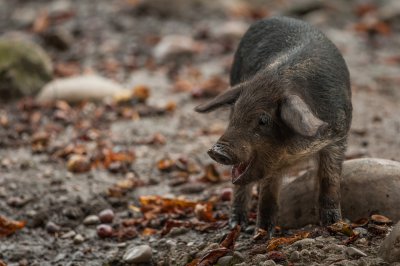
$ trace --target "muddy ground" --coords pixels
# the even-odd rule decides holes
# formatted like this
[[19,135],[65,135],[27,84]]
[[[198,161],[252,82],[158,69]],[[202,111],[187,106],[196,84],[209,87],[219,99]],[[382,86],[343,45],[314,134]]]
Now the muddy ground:
[[[84,218],[110,208],[116,213],[112,224],[116,230],[126,220],[140,217],[140,212],[128,206],[140,206],[138,196],[159,195],[166,197],[184,196],[188,199],[206,202],[216,198],[215,209],[222,217],[228,214],[229,202],[220,200],[223,189],[230,188],[229,169],[216,165],[219,175],[217,182],[198,181],[204,174],[205,167],[212,162],[205,152],[218,138],[226,125],[227,110],[201,116],[193,111],[194,106],[205,100],[199,87],[181,86],[182,80],[200,84],[216,75],[222,84],[228,81],[229,68],[239,35],[227,36],[218,29],[228,21],[249,24],[260,17],[283,14],[299,17],[318,26],[342,51],[351,73],[354,113],[347,154],[348,158],[373,157],[400,160],[400,89],[400,33],[396,27],[400,14],[400,9],[389,8],[394,14],[389,14],[384,7],[390,1],[337,1],[328,4],[317,1],[215,1],[172,1],[168,4],[156,1],[143,4],[139,1],[75,1],[71,0],[43,1],[14,1],[0,0],[0,32],[18,32],[40,44],[51,56],[56,66],[56,76],[66,76],[84,72],[94,72],[115,79],[128,88],[143,84],[150,88],[150,96],[145,106],[163,107],[172,102],[176,104],[175,110],[143,113],[139,120],[119,113],[118,108],[107,103],[86,103],[64,110],[69,117],[61,121],[54,117],[54,107],[35,106],[26,100],[3,103],[0,107],[0,114],[8,116],[9,125],[0,127],[0,214],[12,219],[27,221],[26,228],[0,240],[0,260],[10,265],[126,265],[122,258],[129,247],[145,244],[151,245],[153,256],[151,262],[142,265],[184,265],[200,255],[200,251],[221,240],[229,231],[227,227],[202,232],[193,229],[177,228],[163,237],[159,234],[144,236],[139,225],[137,236],[129,239],[115,237],[101,238],[97,235],[96,225],[83,225]],[[347,236],[331,234],[314,225],[302,229],[311,232],[312,240],[306,243],[279,248],[281,259],[266,262],[272,255],[265,252],[254,256],[254,248],[264,242],[253,242],[251,234],[242,233],[237,241],[234,256],[243,265],[382,265],[389,265],[377,257],[377,249],[384,236],[367,234],[349,245],[365,252],[367,256],[349,256],[342,242]],[[67,170],[65,158],[53,158],[54,150],[61,149],[71,143],[92,147],[98,145],[100,139],[114,150],[133,150],[136,160],[125,168],[112,171],[98,167],[80,175]],[[176,34],[193,37],[203,48],[178,57],[174,56],[161,61],[154,57],[153,49],[165,35]],[[176,172],[159,171],[158,161],[167,158],[183,158],[201,170],[191,173],[180,185]],[[49,27],[57,34],[66,34],[63,45],[32,30],[35,23],[45,10],[56,18]],[[108,189],[118,182],[131,177],[141,181],[142,185],[128,190],[118,197],[111,197]],[[37,131],[50,131],[50,142],[42,151],[32,150],[31,138]],[[95,129],[94,137],[80,138],[83,129],[76,126],[86,119],[90,127]],[[161,230],[165,221],[159,217],[145,227]],[[18,122],[29,128],[18,133],[11,124]],[[40,121],[33,126],[30,114],[40,112]],[[185,214],[176,218],[183,220],[193,217]],[[99,118],[94,114],[101,109],[103,114]],[[76,233],[83,237],[83,242],[75,238]]]

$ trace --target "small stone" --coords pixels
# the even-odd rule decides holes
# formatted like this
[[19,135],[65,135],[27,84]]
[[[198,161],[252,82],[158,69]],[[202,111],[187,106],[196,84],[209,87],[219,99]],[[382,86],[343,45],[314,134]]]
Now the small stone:
[[400,244],[399,246],[400,240],[400,222],[398,222],[394,227],[390,234],[385,238],[380,247],[378,253],[381,258],[388,262],[399,262],[400,260]]
[[302,249],[311,247],[315,242],[315,240],[310,238],[304,238],[306,239],[302,239],[293,243],[293,246],[296,247],[300,248]]
[[232,265],[233,257],[234,256],[223,256],[225,257],[220,257],[222,258],[218,259],[217,264],[220,266],[228,266]]
[[345,247],[342,245],[333,244],[329,244],[327,245],[322,249],[326,252],[333,253],[339,254],[337,253],[342,253],[344,251]]
[[245,256],[241,253],[237,251],[236,251],[233,253],[234,263],[237,263],[245,261]]
[[139,245],[141,246],[136,246],[128,249],[123,256],[123,260],[126,262],[131,263],[146,263],[151,261],[152,255],[152,249],[150,246],[146,245]]
[[[198,251],[197,257],[203,257],[208,251],[219,248],[219,244],[217,243],[211,243],[199,252]],[[167,242],[168,244],[168,241]]]
[[265,254],[258,254],[254,256],[252,262],[253,260],[254,264],[258,265],[263,262],[267,260],[268,260],[268,256]]
[[59,226],[54,223],[50,221],[50,223],[49,221],[46,225],[46,231],[51,234],[52,234],[56,233],[60,231],[60,226]]
[[60,238],[63,239],[68,239],[73,237],[77,234],[72,230],[70,231],[68,231],[68,232],[61,235]]
[[154,56],[157,61],[160,62],[168,60],[175,59],[179,58],[183,56],[190,56],[196,53],[202,51],[203,47],[200,43],[189,37],[181,35],[168,35],[163,38],[155,47],[153,53]]
[[92,225],[99,224],[100,222],[100,220],[98,216],[96,215],[90,215],[86,217],[83,222],[84,225]]
[[184,234],[188,232],[189,230],[188,228],[182,227],[174,227],[174,229],[173,227],[169,233],[169,236],[176,236]]
[[368,234],[368,230],[364,229],[366,228],[359,227],[357,227],[353,229],[353,231],[359,233],[359,234],[361,237],[369,235]]
[[310,251],[306,249],[304,249],[300,251],[300,256],[304,262],[309,262],[310,258]]
[[259,264],[261,266],[276,266],[276,263],[272,260],[267,260]]
[[252,234],[250,235],[254,234],[256,228],[254,227],[256,226],[251,225],[249,227],[248,225],[245,229],[245,233],[248,234]]
[[296,262],[300,260],[300,252],[298,251],[294,251],[290,254],[289,259],[291,261]]
[[114,212],[110,209],[106,209],[102,211],[99,214],[99,218],[102,223],[112,223],[112,222],[114,218]]
[[107,238],[112,236],[113,234],[113,228],[111,226],[104,224],[100,224],[102,225],[97,226],[97,235],[102,238]]
[[221,201],[230,201],[232,197],[232,188],[225,188],[221,190],[220,197]]
[[360,250],[356,248],[352,247],[347,247],[345,250],[345,254],[351,258],[358,258],[367,256],[367,254],[366,254]]
[[74,244],[82,244],[80,243],[84,242],[85,239],[84,238],[81,234],[76,234],[73,240]]

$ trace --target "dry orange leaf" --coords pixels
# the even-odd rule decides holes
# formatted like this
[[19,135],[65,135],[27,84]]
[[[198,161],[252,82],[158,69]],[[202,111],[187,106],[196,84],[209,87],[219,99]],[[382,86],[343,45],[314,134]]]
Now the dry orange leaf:
[[159,161],[158,160],[157,167],[160,171],[168,171],[172,170],[172,169],[175,165],[175,161],[171,159],[170,159],[166,158],[168,159],[163,159]]
[[210,222],[214,222],[215,221],[215,217],[214,219],[212,211],[213,206],[210,202],[202,204],[203,203],[200,203],[196,204],[194,210],[195,213],[197,218],[202,221]]
[[150,95],[150,91],[149,87],[148,87],[144,85],[139,85],[133,88],[133,97],[137,99],[141,102],[145,102]]
[[293,243],[297,241],[308,237],[311,234],[308,232],[302,232],[297,234],[296,234],[293,236],[288,237],[272,238],[269,242],[267,246],[267,250],[270,251],[276,250],[279,246],[292,244]]
[[236,241],[239,235],[240,235],[240,231],[241,229],[240,225],[236,225],[231,231],[225,238],[221,243],[220,246],[230,249],[233,249]]
[[67,167],[68,171],[76,173],[80,173],[87,172],[91,169],[91,165],[89,160],[85,156],[76,154],[71,156],[67,163]]
[[42,33],[45,31],[46,31],[50,24],[50,21],[49,16],[47,10],[44,10],[39,13],[38,17],[34,20],[32,29],[34,33]]
[[16,231],[23,228],[25,226],[26,222],[24,221],[16,221],[10,220],[5,217],[0,215],[0,237],[7,236],[12,234]]
[[144,229],[142,233],[143,236],[148,236],[153,235],[158,233],[159,232],[155,229],[151,228],[148,228],[148,227]]
[[345,235],[350,237],[354,235],[354,232],[350,224],[346,223],[342,221],[339,221],[327,227],[328,230],[334,233],[341,233]]
[[388,218],[382,215],[375,214],[371,216],[371,220],[376,223],[379,224],[391,224],[392,222],[393,221]]

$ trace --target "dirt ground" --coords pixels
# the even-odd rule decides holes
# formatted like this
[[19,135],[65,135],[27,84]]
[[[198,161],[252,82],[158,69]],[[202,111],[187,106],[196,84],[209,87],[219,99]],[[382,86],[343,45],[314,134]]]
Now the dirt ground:
[[[9,265],[129,265],[122,257],[129,248],[144,244],[150,245],[153,255],[151,261],[141,265],[185,265],[200,255],[205,248],[213,249],[230,230],[225,226],[230,202],[223,199],[223,194],[229,198],[230,179],[228,168],[215,164],[217,174],[206,167],[214,162],[205,153],[226,128],[227,110],[204,115],[196,114],[192,108],[206,100],[207,84],[213,78],[226,89],[233,54],[239,40],[240,26],[236,25],[230,34],[223,33],[227,22],[239,22],[246,25],[264,16],[289,15],[303,19],[317,26],[340,48],[350,69],[354,107],[352,128],[349,137],[348,158],[377,157],[400,161],[400,89],[400,37],[398,25],[400,14],[387,14],[388,1],[332,1],[328,4],[318,1],[172,1],[168,4],[162,1],[120,1],[100,0],[14,1],[0,0],[0,33],[18,32],[40,44],[50,55],[56,67],[56,76],[66,76],[84,72],[95,72],[116,80],[128,88],[145,84],[151,91],[146,104],[135,105],[140,114],[140,119],[133,119],[132,110],[108,103],[86,103],[73,106],[37,106],[27,99],[0,104],[0,116],[7,117],[9,123],[0,126],[0,214],[14,220],[24,220],[28,223],[24,228],[0,241],[0,260]],[[316,225],[311,225],[301,230],[311,232],[311,239],[308,243],[294,244],[277,249],[280,257],[276,258],[272,253],[254,251],[266,243],[252,241],[252,234],[242,232],[236,243],[234,257],[243,265],[383,265],[389,265],[375,255],[384,236],[367,234],[349,245],[365,252],[367,256],[350,256],[346,251],[348,247],[341,243],[348,237],[338,234],[331,234]],[[207,230],[178,227],[162,237],[159,233],[169,218],[168,213],[146,221],[146,225],[136,226],[135,237],[124,232],[119,236],[100,238],[95,225],[83,225],[84,219],[105,209],[112,209],[115,215],[111,225],[115,231],[120,230],[124,222],[142,218],[143,214],[135,207],[140,206],[139,197],[150,195],[169,197],[184,196],[192,201],[215,202],[214,210],[220,217],[218,227]],[[134,152],[135,162],[104,167],[94,167],[89,172],[73,173],[67,170],[67,158],[55,155],[69,144],[84,146],[87,153],[105,150]],[[182,55],[160,60],[153,54],[154,47],[170,34],[192,37],[200,48]],[[50,29],[59,37],[50,38],[32,27],[45,12],[51,17]],[[135,180],[139,185],[133,185],[116,197],[109,190],[123,180]],[[48,141],[43,149],[34,145],[35,133],[45,131]],[[161,171],[160,160],[170,159],[180,171]],[[176,220],[186,221],[195,219],[185,212],[171,216]],[[157,234],[144,234],[143,228],[157,229]],[[298,231],[286,231],[281,234],[290,235]]]

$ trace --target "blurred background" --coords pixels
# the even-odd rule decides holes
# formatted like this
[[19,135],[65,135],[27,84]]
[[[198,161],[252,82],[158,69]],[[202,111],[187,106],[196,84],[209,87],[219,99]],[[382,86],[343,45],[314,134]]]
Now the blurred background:
[[[311,0],[98,0],[0,0],[0,213],[15,219],[27,219],[29,229],[0,242],[0,259],[17,262],[21,260],[56,262],[86,261],[89,257],[95,266],[118,253],[118,247],[98,242],[95,229],[81,226],[85,217],[112,206],[119,220],[134,215],[127,207],[139,195],[157,194],[162,195],[188,194],[207,199],[216,193],[212,185],[229,186],[229,168],[213,164],[206,151],[224,131],[228,115],[226,110],[204,115],[196,114],[192,108],[229,87],[229,74],[234,52],[242,36],[252,22],[268,17],[284,15],[305,20],[322,30],[337,46],[343,54],[351,74],[354,113],[346,158],[377,157],[400,161],[400,0],[339,0],[333,1]],[[88,238],[84,246],[75,246],[65,240],[52,247],[54,231],[65,233],[72,229]],[[22,265],[56,265],[27,263]],[[21,240],[25,246],[15,246]]]

